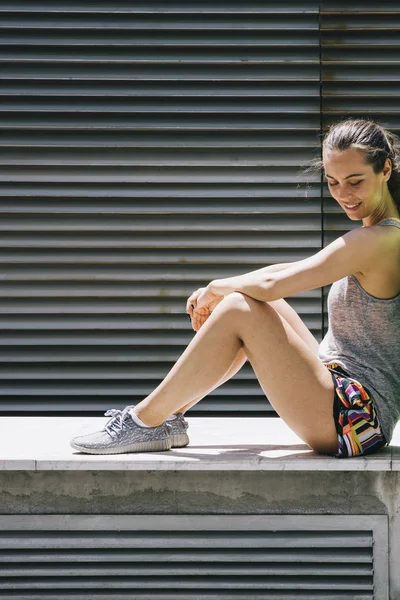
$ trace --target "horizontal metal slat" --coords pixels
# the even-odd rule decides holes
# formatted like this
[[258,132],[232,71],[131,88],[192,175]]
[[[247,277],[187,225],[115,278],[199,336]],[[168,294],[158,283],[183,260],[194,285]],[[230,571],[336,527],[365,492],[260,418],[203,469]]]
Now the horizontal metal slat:
[[16,567],[2,566],[0,580],[0,589],[10,589],[10,583],[3,583],[3,577],[12,578],[55,577],[59,578],[68,577],[82,577],[82,581],[89,577],[106,577],[111,579],[115,577],[130,577],[135,581],[141,578],[160,577],[168,577],[173,585],[175,577],[217,577],[222,580],[223,576],[232,575],[236,578],[253,577],[257,579],[260,575],[265,582],[272,575],[276,581],[278,576],[293,577],[297,576],[321,578],[342,577],[363,578],[372,578],[372,565],[359,564],[341,565],[297,565],[279,564],[256,566],[249,564],[236,564],[232,566],[218,564],[200,565],[195,566],[184,564],[177,566],[171,564],[147,566],[122,566],[99,564],[95,567],[83,564],[68,567],[63,565],[54,564],[52,560],[53,566],[35,566],[23,565]]
[[358,563],[365,565],[372,562],[372,550],[368,548],[347,547],[314,550],[305,548],[294,550],[289,549],[255,550],[243,548],[239,550],[227,548],[221,551],[215,550],[176,550],[172,549],[164,550],[137,550],[131,549],[107,551],[103,548],[98,548],[93,552],[86,550],[69,550],[61,551],[54,548],[49,552],[41,550],[32,549],[28,551],[16,550],[11,550],[7,552],[0,552],[0,563],[44,563],[49,562],[66,563],[74,563],[83,562],[87,564],[105,561],[109,563],[117,562],[126,563],[154,563],[168,560],[168,563],[173,564],[177,562],[194,563],[226,563],[229,559],[229,563],[256,564],[262,562],[271,564],[285,562],[327,564],[331,563],[348,564]]
[[368,96],[363,97],[326,96],[324,98],[324,107],[325,115],[327,115],[334,111],[346,112],[355,115],[372,113],[376,115],[380,110],[384,115],[391,114],[396,115],[400,112],[400,108],[398,100],[396,97],[388,98]]
[[164,533],[160,531],[119,531],[117,535],[113,531],[107,532],[98,530],[94,536],[84,530],[79,533],[68,531],[61,532],[53,531],[31,531],[27,532],[16,530],[12,532],[2,531],[0,535],[0,549],[54,548],[58,550],[68,548],[75,549],[79,547],[87,549],[102,547],[119,549],[124,548],[166,548],[170,549],[184,547],[188,549],[197,548],[213,549],[218,548],[250,548],[274,549],[287,548],[337,548],[345,545],[347,550],[351,547],[370,548],[372,544],[372,534],[369,530],[357,531],[337,531],[327,529],[323,531],[310,531],[298,529],[294,531],[234,531],[229,532],[221,531],[191,531],[191,535],[187,537],[187,532],[169,531]]
[[59,47],[66,46],[73,48],[77,46],[88,49],[99,44],[109,46],[115,49],[119,48],[130,47],[174,46],[183,45],[190,47],[199,46],[218,48],[229,45],[233,49],[248,46],[261,45],[266,48],[272,45],[283,45],[288,43],[292,45],[318,44],[318,29],[293,29],[287,37],[280,29],[269,29],[267,39],[264,30],[246,28],[242,29],[237,28],[221,29],[206,28],[200,29],[159,29],[155,30],[127,29],[123,27],[102,29],[86,27],[82,29],[64,28],[58,28],[54,34],[53,29],[12,27],[2,28],[0,23],[1,40],[0,48],[6,45],[17,45],[22,47],[30,45],[38,45],[51,46],[46,50],[50,54],[52,45]]
[[44,130],[52,128],[68,129],[79,128],[88,129],[92,127],[102,130],[109,128],[117,128],[141,130],[146,129],[170,129],[174,130],[185,129],[213,129],[221,132],[226,128],[235,130],[264,129],[278,129],[282,127],[289,128],[293,127],[317,130],[318,111],[310,108],[309,112],[295,111],[281,114],[273,111],[263,113],[229,112],[220,115],[218,111],[193,114],[189,112],[165,113],[161,112],[153,113],[141,113],[108,112],[105,116],[94,112],[87,114],[75,111],[59,113],[50,111],[43,113],[31,111],[18,112],[0,113],[0,130],[21,127],[28,129],[33,128]]
[[[2,411],[16,415],[34,411],[39,415],[43,412],[61,414],[75,413],[80,414],[90,411],[95,414],[109,410],[111,406],[115,406],[115,392],[111,392],[108,396],[103,397],[89,394],[82,394],[76,397],[71,397],[67,395],[60,395],[57,399],[57,404],[54,403],[54,396],[32,395],[29,399],[25,393],[23,395],[5,396],[2,400]],[[212,393],[204,399],[200,405],[196,405],[193,410],[199,414],[220,413],[224,415],[241,414],[243,410],[243,398],[225,398],[218,394]],[[260,414],[267,415],[271,412],[271,408],[267,403],[265,397],[259,398],[246,397],[246,411],[250,414]],[[140,402],[143,398],[143,394],[137,396],[131,392],[119,396],[119,408],[129,402]]]
[[46,215],[24,214],[15,216],[7,213],[3,214],[0,224],[0,231],[9,232],[34,232],[38,234],[42,232],[100,232],[108,233],[117,232],[152,232],[159,231],[164,233],[173,232],[185,232],[189,227],[191,231],[204,233],[211,231],[234,233],[240,231],[267,232],[273,230],[275,235],[280,232],[289,232],[293,228],[298,233],[306,231],[317,231],[319,226],[319,216],[317,211],[314,217],[312,209],[308,207],[308,213],[288,214],[287,219],[283,219],[281,214],[241,214],[240,219],[234,214],[228,214],[224,215],[214,214],[212,221],[207,215],[193,214],[154,214],[120,215],[116,214],[96,215]]
[[118,46],[102,44],[97,46],[79,46],[33,45],[21,44],[9,46],[5,44],[0,44],[0,64],[21,63],[26,62],[33,65],[79,61],[89,63],[94,65],[98,63],[115,64],[121,63],[134,65],[146,62],[153,64],[162,63],[172,64],[177,63],[184,64],[194,62],[198,64],[238,63],[244,61],[261,61],[265,64],[281,62],[290,63],[302,61],[306,62],[315,60],[315,51],[318,46],[317,37],[313,43],[305,44],[296,44],[291,41],[285,44],[268,45],[262,44],[243,45],[239,46],[221,45],[206,46],[202,45],[161,45],[157,43],[145,45],[134,45]]
[[174,13],[155,11],[147,13],[143,11],[118,13],[112,11],[102,12],[88,12],[84,14],[70,10],[63,12],[46,11],[39,14],[34,11],[13,12],[3,10],[1,14],[1,29],[11,28],[28,29],[32,28],[39,29],[97,29],[106,30],[110,28],[116,28],[124,30],[132,29],[161,30],[171,29],[175,30],[228,29],[250,29],[254,30],[271,29],[280,29],[285,32],[290,29],[314,29],[318,31],[318,9],[314,11],[305,12],[300,9],[292,12],[265,12],[261,11],[254,13],[248,12],[237,13],[226,10],[222,12],[206,12],[186,13],[181,11]]
[[129,114],[142,113],[172,113],[179,112],[200,114],[222,112],[239,114],[249,112],[260,114],[286,111],[290,113],[302,112],[312,110],[319,99],[318,94],[293,98],[289,96],[252,97],[216,96],[211,95],[202,98],[194,96],[181,98],[174,96],[169,97],[165,95],[162,99],[151,96],[129,97],[125,96],[113,97],[108,96],[104,98],[96,96],[91,97],[73,96],[48,96],[38,97],[14,95],[10,94],[6,97],[0,96],[0,114],[4,111],[8,114],[29,112],[36,115],[41,112],[49,113],[71,114],[75,111],[81,113],[89,114],[100,112],[106,118],[108,113],[125,113]]
[[[60,218],[64,215],[74,216],[79,215],[135,215],[139,216],[148,215],[220,215],[256,214],[264,218],[282,213],[282,203],[289,214],[295,215],[306,214],[317,214],[320,209],[321,200],[316,196],[319,191],[315,185],[314,189],[307,188],[307,196],[301,197],[297,188],[298,199],[291,199],[289,192],[282,190],[278,193],[273,194],[274,198],[269,199],[267,195],[262,199],[257,200],[255,193],[249,198],[231,198],[225,199],[220,197],[210,198],[191,198],[185,195],[185,199],[168,198],[168,202],[157,197],[124,199],[115,197],[110,201],[85,198],[56,198],[52,200],[32,196],[28,199],[20,199],[21,195],[8,198],[0,199],[0,211],[5,215],[39,215],[50,215],[54,218]],[[190,264],[193,257],[185,257]],[[108,255],[102,254],[103,258],[107,261]],[[0,263],[4,259],[0,252]],[[30,255],[25,255],[26,259],[30,261]],[[231,258],[226,255],[228,263]],[[243,255],[244,261],[249,260]],[[121,255],[121,260],[126,260]],[[55,257],[50,257],[51,262]],[[75,257],[80,260],[79,256]]]
[[364,14],[371,14],[391,13],[396,12],[397,5],[395,0],[383,0],[377,4],[376,3],[372,4],[364,2],[360,2],[360,0],[325,0],[322,9],[323,14],[328,13],[328,14],[343,15],[343,18],[346,18],[347,14],[361,11]]
[[87,81],[83,80],[64,80],[28,79],[24,80],[2,77],[3,87],[0,91],[0,96],[8,96],[14,94],[32,97],[38,95],[48,98],[60,94],[64,96],[77,95],[82,98],[99,96],[107,98],[117,95],[132,98],[151,95],[153,97],[182,97],[187,96],[197,98],[226,96],[235,98],[250,97],[261,97],[267,99],[271,96],[277,96],[286,95],[294,99],[293,95],[296,91],[296,97],[312,95],[319,95],[319,82],[307,80],[283,80],[266,82],[249,79],[244,87],[240,81],[226,79],[222,80],[200,81],[192,80],[190,76],[180,80],[171,81],[159,80],[138,80],[134,82],[112,79],[105,80],[91,79]]
[[194,265],[211,263],[215,265],[245,265],[253,264],[259,267],[266,266],[280,262],[291,262],[305,258],[310,254],[304,249],[296,250],[292,248],[272,249],[267,248],[263,251],[250,249],[246,250],[229,251],[221,249],[207,249],[199,250],[194,256],[186,256],[176,249],[155,250],[137,251],[123,251],[109,250],[108,252],[99,250],[86,250],[82,251],[58,249],[49,256],[48,252],[35,249],[28,251],[15,249],[5,250],[0,250],[0,264],[4,265],[13,264],[44,264],[61,265],[69,263],[79,265],[79,264],[94,265],[100,264],[105,265],[132,265],[143,264],[144,259],[147,265],[161,264],[165,267],[170,264],[181,264]]
[[[337,62],[343,64],[347,63],[356,67],[361,63],[366,63],[370,64],[372,68],[382,64],[395,67],[400,64],[400,38],[397,46],[377,46],[373,47],[373,54],[371,55],[372,51],[371,47],[366,47],[350,46],[347,44],[341,44],[335,47],[323,47],[321,53],[322,57],[322,61],[328,61],[331,63]],[[400,35],[400,27],[399,32]]]
[[[51,370],[43,363],[37,363],[32,366],[14,363],[11,374],[8,366],[0,366],[0,374],[6,380],[32,380],[49,381],[55,379],[59,379],[65,382],[77,380],[94,381],[108,379],[113,380],[117,383],[126,382],[136,383],[138,381],[148,382],[159,377],[161,372],[166,373],[170,366],[167,362],[149,365],[144,362],[140,365],[133,364],[128,360],[122,365],[116,365],[111,362],[107,364],[104,360],[101,364],[87,362],[85,366],[78,363],[74,365],[69,364],[62,366],[53,364]],[[241,381],[241,385],[245,385],[254,392],[259,386],[255,384],[256,380],[252,368],[245,364],[235,376],[236,380]],[[231,391],[232,387],[227,384]]]
[[144,578],[126,578],[119,580],[108,578],[103,580],[82,578],[75,580],[71,577],[65,578],[59,577],[54,581],[47,581],[39,582],[31,580],[25,581],[19,579],[15,582],[0,584],[0,589],[7,590],[41,590],[45,589],[52,590],[62,590],[83,589],[87,590],[106,589],[112,590],[125,589],[132,591],[141,590],[151,590],[154,594],[158,589],[201,590],[247,590],[252,591],[269,589],[276,590],[314,590],[318,591],[327,590],[334,590],[338,592],[345,590],[373,591],[372,578],[365,578],[355,577],[348,580],[338,580],[334,578],[330,581],[324,577],[302,577],[300,581],[291,582],[288,577],[286,580],[272,579],[259,580],[251,576],[247,582],[245,576],[236,578],[232,577],[228,578],[224,581],[222,577],[219,579],[211,576],[204,579],[188,578],[187,582],[182,576],[174,581],[173,577],[169,578],[158,578],[150,582]]
[[[399,46],[399,35],[398,30],[384,30],[369,28],[367,29],[358,29],[342,30],[344,29],[323,30],[323,48],[325,52],[331,49],[339,48],[343,46],[348,48],[348,56],[352,56],[353,51],[359,49],[363,46],[370,49],[369,57],[375,61],[375,52],[382,47],[388,47],[389,51],[393,50],[392,45]],[[374,49],[373,53],[370,51]]]
[[[94,298],[87,299],[77,298],[53,298],[49,299],[24,297],[9,299],[0,299],[0,315],[6,315],[12,321],[12,315],[48,315],[51,320],[55,314],[61,318],[64,315],[118,315],[152,315],[156,313],[174,315],[178,314],[182,315],[185,311],[186,301],[184,295],[180,297],[159,296],[155,297],[130,297],[126,299],[114,298],[110,299]],[[316,308],[320,299],[320,290],[312,290],[289,298],[288,302],[299,312],[307,314],[313,314],[318,312]]]
[[1,133],[4,146],[26,146],[34,150],[36,146],[62,147],[73,147],[120,146],[125,148],[148,147],[154,148],[161,147],[207,148],[258,147],[270,148],[274,146],[278,148],[285,147],[291,142],[295,148],[315,148],[315,130],[302,128],[296,131],[288,128],[280,130],[271,128],[270,130],[244,129],[234,130],[225,128],[222,135],[218,129],[179,129],[175,128],[163,129],[145,129],[133,131],[122,129],[68,129],[64,128],[52,129],[29,128],[25,130],[21,129],[3,129]]
[[[189,205],[192,200],[205,200],[208,205],[212,201],[226,202],[230,199],[247,201],[265,199],[266,207],[271,202],[270,198],[274,199],[299,197],[299,190],[297,181],[285,181],[281,177],[279,181],[273,181],[261,184],[252,181],[237,183],[213,181],[199,186],[193,181],[162,182],[162,184],[147,182],[137,182],[133,184],[125,182],[112,183],[80,182],[76,183],[71,181],[59,182],[0,182],[0,192],[2,198],[13,198],[35,199],[39,196],[49,198],[58,203],[71,199],[72,203],[80,199],[98,199],[103,204],[111,198],[134,202],[147,199],[162,202],[185,199]],[[320,175],[303,173],[302,183],[320,183]],[[315,197],[317,188],[320,194],[319,185],[311,189]],[[293,176],[300,173],[293,170]]]
[[179,185],[200,183],[217,185],[223,183],[229,186],[234,182],[241,183],[246,183],[252,186],[262,183],[281,183],[286,184],[288,180],[299,183],[306,182],[309,178],[302,169],[291,166],[285,166],[275,165],[273,169],[266,169],[263,164],[258,167],[248,166],[242,166],[239,170],[234,166],[195,166],[185,167],[165,166],[161,169],[153,166],[130,167],[126,166],[97,167],[89,165],[47,167],[43,165],[32,167],[11,165],[6,167],[0,167],[0,182],[9,183],[39,182],[40,184],[53,183],[58,184],[62,182],[80,184],[89,183],[95,185],[99,183],[115,183],[114,193],[118,193],[118,188],[121,184],[132,183],[138,184],[145,183],[156,185],[163,183]]
[[324,92],[324,98],[329,97],[346,97],[357,98],[362,102],[365,97],[372,99],[374,101],[378,98],[384,102],[387,99],[397,96],[400,92],[400,82],[388,81],[381,81],[378,88],[373,84],[371,85],[370,81],[342,81],[338,80],[334,81],[329,81],[325,80],[323,88]]
[[[107,0],[97,0],[95,5],[89,0],[80,1],[76,0],[60,1],[56,4],[48,0],[41,0],[40,5],[33,5],[31,1],[15,0],[11,2],[3,1],[1,11],[24,12],[28,11],[38,13],[46,12],[59,13],[74,11],[81,13],[111,13],[161,13],[193,13],[200,14],[204,12],[216,13],[227,13],[227,8],[225,0],[206,0],[190,3],[177,0],[171,0],[167,3],[163,0],[140,1],[136,0],[134,4],[128,0],[114,0],[112,7]],[[258,13],[263,12],[268,13],[302,12],[300,13],[314,12],[318,10],[318,0],[303,0],[300,10],[298,0],[285,0],[284,4],[273,5],[260,0],[250,0],[245,5],[239,0],[230,0],[229,13]]]
[[[347,80],[351,80],[354,86],[358,81],[362,81],[364,85],[367,80],[372,87],[373,82],[384,82],[387,86],[389,82],[400,82],[400,74],[396,61],[392,64],[382,62],[373,66],[369,63],[360,63],[354,64],[338,63],[334,65],[331,61],[323,62],[322,79],[323,83],[328,82],[331,84],[333,80],[346,82]],[[389,128],[399,128],[399,124],[392,123]],[[382,118],[382,114],[378,112],[376,119]]]
[[[12,348],[0,347],[0,362],[5,364],[12,363],[27,363],[35,365],[38,363],[48,362],[51,366],[54,363],[64,363],[68,364],[73,363],[85,364],[89,362],[98,364],[113,362],[118,363],[126,363],[130,361],[141,364],[142,361],[165,362],[175,362],[181,354],[180,350],[183,346],[164,346],[155,348],[149,345],[147,345],[145,355],[142,348],[132,348],[132,346],[85,346],[84,350],[80,347],[72,347],[58,346],[54,345],[50,348],[44,347],[35,347],[29,346],[19,346],[14,349]],[[83,411],[85,407],[80,407]]]
[[[282,232],[276,232],[271,228],[267,237],[264,232],[255,232],[247,239],[236,233],[214,236],[210,236],[209,232],[202,232],[184,233],[176,232],[174,237],[163,232],[159,232],[156,236],[137,232],[133,235],[122,233],[118,236],[103,232],[102,236],[86,233],[72,235],[67,232],[59,232],[57,236],[46,232],[37,235],[26,232],[23,237],[17,233],[10,234],[4,233],[0,239],[0,249],[31,248],[47,249],[51,248],[60,249],[80,248],[81,250],[98,248],[104,250],[105,248],[146,249],[164,248],[171,249],[237,249],[254,249],[281,248],[283,243]],[[320,233],[316,227],[315,231],[309,229],[306,235],[295,231],[291,238],[284,239],[285,247],[290,248],[304,248],[320,250]]]
[[[13,265],[9,267],[2,266],[0,273],[2,281],[13,282],[51,281],[86,282],[100,282],[154,283],[161,285],[166,281],[178,283],[209,281],[221,277],[221,267],[213,265],[202,266],[194,265],[170,265],[167,270],[164,266],[153,266],[149,268],[146,263],[142,265],[124,269],[114,266],[107,267],[103,266],[81,267],[74,265],[68,266],[64,264],[62,270],[58,265],[37,267],[33,266],[21,266]],[[224,277],[230,277],[240,275],[242,271],[242,267],[226,265],[223,270]],[[260,265],[250,265],[246,268],[253,271],[257,269]]]
[[[29,131],[4,129],[2,135],[4,141],[3,148],[17,147],[31,150],[33,155],[37,148],[55,149],[63,147],[68,151],[74,148],[78,150],[86,148],[88,152],[92,149],[115,147],[116,144],[124,148],[145,148],[164,149],[170,146],[172,153],[175,148],[197,149],[210,148],[225,151],[229,148],[248,148],[252,145],[257,148],[273,148],[272,140],[277,130],[233,130],[225,129],[222,136],[218,130],[210,130],[204,131],[189,129],[142,130],[137,132],[107,129],[99,130],[65,129],[57,131],[56,129],[44,130],[30,128]],[[310,142],[305,141],[302,145],[296,137],[292,136],[294,148],[299,149],[303,148],[305,154],[309,152],[311,147],[316,152],[315,146],[311,141],[315,131],[303,129],[304,137],[310,137]],[[13,185],[7,188],[0,182],[1,190],[14,195],[17,188],[17,182],[12,181]],[[97,186],[96,191],[100,197],[104,196],[104,187]],[[277,149],[286,147],[284,138],[275,145]],[[59,185],[60,195],[66,195],[64,190],[71,188]],[[282,183],[288,189],[293,183],[287,181]],[[136,187],[131,190],[132,197],[137,196]],[[285,137],[285,133],[290,135],[290,130],[282,131],[282,137]],[[118,189],[122,190],[125,183],[121,182]],[[254,188],[254,183],[250,181],[247,186]],[[158,194],[166,196],[165,192],[161,189]],[[185,181],[181,184],[180,188],[190,183]],[[315,181],[317,176],[312,175],[308,177]],[[264,190],[271,195],[271,190]],[[197,192],[193,186],[193,193]],[[28,187],[25,191],[30,192]]]
[[392,10],[388,11],[379,10],[364,11],[365,4],[361,4],[359,9],[354,11],[347,10],[345,14],[331,12],[325,7],[321,10],[321,15],[323,19],[321,25],[321,32],[328,30],[341,31],[345,29],[347,32],[359,29],[382,30],[390,32],[400,30],[400,10],[393,10],[397,6],[393,1]]
[[231,150],[225,149],[195,149],[179,148],[151,149],[147,148],[129,149],[72,148],[68,149],[59,147],[57,148],[37,148],[34,153],[31,148],[0,148],[0,167],[4,165],[27,166],[34,164],[39,165],[42,170],[46,167],[61,166],[67,167],[77,165],[81,171],[85,164],[91,169],[98,166],[110,167],[115,165],[119,169],[126,166],[142,166],[148,168],[156,165],[161,167],[178,166],[190,167],[209,166],[213,168],[217,166],[263,167],[298,167],[299,173],[307,155],[312,153],[303,149],[265,148],[247,148]]
[[[145,362],[138,366],[130,360],[118,365],[104,361],[98,364],[79,364],[78,362],[74,365],[67,364],[63,366],[57,365],[52,365],[51,370],[47,364],[41,364],[37,362],[31,366],[22,363],[18,364],[14,362],[11,374],[9,364],[0,366],[0,375],[3,381],[32,381],[49,382],[53,380],[59,380],[65,383],[69,382],[90,381],[96,386],[96,381],[110,380],[119,386],[123,382],[128,382],[136,387],[140,381],[149,382],[156,379],[160,379],[161,375],[166,376],[170,366],[167,362],[149,367]],[[257,396],[259,386],[256,381],[254,373],[250,367],[244,366],[235,376],[235,382],[241,382],[239,388],[226,384],[229,393],[236,395],[243,393],[245,384],[247,392]]]
[[[384,126],[395,133],[400,130],[400,117],[396,114],[387,113],[384,118],[380,115],[373,112],[367,114],[367,118],[373,121],[380,123],[384,121]],[[329,113],[325,117],[324,121],[330,118]],[[338,118],[340,114],[339,111],[337,111]],[[344,116],[341,118],[345,118]]]
[[[171,593],[160,590],[145,592],[139,590],[135,590],[135,600],[177,600],[299,600],[310,600],[314,598],[317,600],[337,600],[337,591],[321,590],[310,590],[303,592],[297,589],[294,593],[288,592],[264,590],[263,592],[247,590],[243,593],[238,590],[230,590],[226,593],[220,590],[215,592],[198,590],[192,593],[188,590],[183,591],[175,590]],[[39,595],[33,590],[26,594],[22,591],[18,593],[13,592],[13,600],[32,600],[36,598],[40,600],[47,598],[55,600],[87,600],[87,592],[80,593],[64,590],[63,592],[40,590]],[[349,591],[341,590],[340,600],[355,600],[354,591]],[[373,600],[373,591],[369,592],[357,592],[357,600]],[[113,590],[112,600],[126,600],[126,592],[119,593]],[[96,592],[96,600],[110,600],[110,594]]]
[[[55,378],[43,378],[27,377],[20,381],[15,377],[9,377],[2,382],[2,410],[15,410],[20,413],[28,406],[33,407],[33,402],[38,400],[38,409],[43,410],[45,406],[54,403],[54,409],[68,411],[72,409],[82,412],[86,410],[94,410],[98,414],[108,410],[107,403],[111,403],[113,407],[121,408],[129,403],[140,401],[151,393],[168,373],[173,366],[166,361],[166,366],[160,369],[155,376],[136,381],[132,378],[119,378],[110,373],[110,380],[99,378],[59,378],[56,382]],[[200,411],[207,411],[211,407],[218,410],[218,402],[222,403],[219,409],[225,411],[234,410],[243,410],[244,397],[247,411],[259,410],[263,412],[271,408],[268,404],[268,400],[255,377],[236,377],[207,396],[207,403],[200,407]],[[16,406],[20,399],[24,401],[24,405]],[[10,361],[6,366],[14,368],[14,364]],[[88,401],[93,402],[91,406],[86,405]],[[146,354],[142,359],[147,360]]]
[[[96,384],[96,380],[60,380],[56,382],[51,380],[29,380],[22,382],[10,378],[2,382],[1,389],[5,399],[23,397],[27,400],[37,398],[44,402],[48,398],[55,397],[62,400],[64,397],[75,398],[79,404],[79,399],[83,399],[87,396],[105,401],[111,398],[114,405],[117,397],[122,403],[130,402],[129,397],[133,395],[142,399],[150,393],[160,379],[162,374],[166,377],[167,371],[160,371],[159,377],[138,382],[131,380],[126,381],[122,380],[101,381]],[[246,382],[242,380],[235,380],[234,384],[221,387],[216,394],[219,398],[225,397],[230,405],[236,399],[243,403],[243,398],[250,399],[260,399],[261,410],[266,409],[266,398],[257,381],[253,379],[253,382]],[[102,410],[100,405],[95,408],[96,411]],[[62,409],[64,403],[60,402]],[[18,410],[23,410],[19,406]]]
[[0,325],[1,331],[12,331],[16,332],[20,330],[31,331],[45,331],[50,330],[54,332],[66,330],[70,330],[74,331],[83,330],[113,331],[118,330],[151,330],[155,329],[166,330],[173,330],[188,329],[188,323],[183,305],[180,315],[174,318],[169,314],[160,315],[149,312],[144,315],[121,316],[119,315],[106,315],[102,318],[91,316],[90,314],[72,318],[62,317],[52,318],[51,314],[47,319],[44,315],[41,317],[23,318],[19,313],[5,317],[0,316]]
[[300,80],[304,78],[310,81],[319,81],[317,70],[320,61],[316,59],[307,63],[298,62],[268,64],[268,69],[262,64],[247,62],[235,64],[210,64],[199,65],[194,62],[190,64],[143,64],[137,63],[133,65],[113,64],[76,63],[72,61],[54,64],[31,64],[26,61],[1,61],[2,77],[34,80],[43,78],[58,80],[65,78],[69,79],[74,78],[88,82],[94,78],[117,80],[124,79],[132,82],[139,81],[187,79],[193,81],[211,81],[217,79],[221,81],[234,79],[243,82],[248,80],[271,81]]

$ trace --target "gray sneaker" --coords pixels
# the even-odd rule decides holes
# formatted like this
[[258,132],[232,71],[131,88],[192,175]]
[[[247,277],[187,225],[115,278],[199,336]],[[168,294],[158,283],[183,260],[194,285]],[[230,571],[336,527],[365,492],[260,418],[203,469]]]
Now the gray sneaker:
[[106,424],[103,430],[96,432],[75,437],[70,442],[71,447],[81,452],[92,454],[116,454],[120,453],[164,451],[171,449],[171,443],[170,430],[166,423],[156,427],[141,427],[135,423],[129,411],[134,406],[127,406],[122,410],[110,409],[104,415],[113,417]]
[[189,443],[189,438],[187,434],[187,430],[189,425],[185,419],[183,414],[179,413],[176,418],[170,421],[168,419],[166,422],[168,427],[169,427],[171,439],[171,448],[177,448],[187,446]]

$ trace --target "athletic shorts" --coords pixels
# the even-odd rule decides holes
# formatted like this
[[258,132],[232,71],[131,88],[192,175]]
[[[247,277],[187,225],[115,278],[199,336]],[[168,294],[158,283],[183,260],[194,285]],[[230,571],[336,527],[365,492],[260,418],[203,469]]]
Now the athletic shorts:
[[334,397],[333,414],[338,437],[338,446],[337,453],[333,455],[338,458],[344,458],[372,454],[385,446],[387,442],[383,434],[375,408],[374,400],[368,390],[352,377],[341,367],[336,362],[324,365],[331,371],[335,392]]

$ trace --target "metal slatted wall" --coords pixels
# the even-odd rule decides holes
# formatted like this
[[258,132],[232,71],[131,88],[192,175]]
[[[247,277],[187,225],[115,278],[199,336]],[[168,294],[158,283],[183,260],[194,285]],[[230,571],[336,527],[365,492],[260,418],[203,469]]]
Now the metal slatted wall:
[[312,515],[282,516],[260,515],[253,516],[221,515],[186,516],[164,515],[139,516],[133,515],[8,515],[0,518],[0,598],[18,600],[45,599],[58,600],[95,598],[99,600],[223,600],[350,600],[388,600],[387,555],[387,515],[369,515],[367,524],[365,516]]
[[[324,132],[330,124],[349,117],[371,119],[388,128],[396,134],[400,134],[400,5],[398,0],[382,0],[378,5],[370,0],[324,0],[321,4],[321,18],[322,128]],[[323,190],[324,214],[323,228],[324,247],[354,227],[360,226],[361,222],[352,222],[332,198],[326,183]],[[324,334],[327,329],[327,296],[330,286],[324,289]]]
[[[0,266],[2,281],[0,300],[1,346],[0,350],[1,412],[90,413],[137,402],[157,386],[194,335],[184,311],[189,293],[213,279],[242,273],[270,264],[303,259],[321,248],[321,205],[319,180],[306,193],[299,172],[303,163],[319,153],[320,109],[319,4],[316,0],[194,1],[29,1],[0,2],[1,126],[0,204],[1,216]],[[204,413],[268,412],[269,406],[249,364],[192,410]],[[321,290],[314,290],[288,299],[320,341],[322,332]]]

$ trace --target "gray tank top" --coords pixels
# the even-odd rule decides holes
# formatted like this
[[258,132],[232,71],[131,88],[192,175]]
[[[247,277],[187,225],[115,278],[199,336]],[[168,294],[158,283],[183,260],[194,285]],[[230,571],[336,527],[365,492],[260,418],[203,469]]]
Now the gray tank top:
[[[350,275],[333,283],[328,294],[328,330],[319,347],[318,356],[324,364],[335,362],[348,372],[350,376],[360,382],[373,397],[377,413],[381,423],[382,430],[388,442],[391,440],[394,428],[400,416],[400,294],[390,299],[381,299],[373,296],[366,292],[354,276]],[[400,221],[390,218],[382,221],[376,225],[400,227]]]

